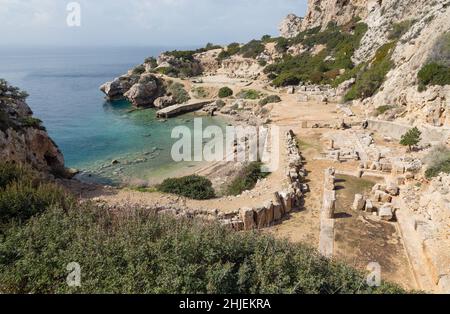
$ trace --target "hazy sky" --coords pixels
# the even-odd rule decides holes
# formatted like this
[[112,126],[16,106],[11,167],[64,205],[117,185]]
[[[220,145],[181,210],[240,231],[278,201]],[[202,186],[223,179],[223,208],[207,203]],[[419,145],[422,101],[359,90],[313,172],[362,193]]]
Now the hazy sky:
[[223,44],[235,41],[244,42],[265,34],[278,35],[278,25],[282,18],[291,12],[303,16],[306,9],[306,0],[81,0],[77,1],[81,6],[81,27],[68,27],[66,21],[68,13],[65,6],[72,1],[60,0],[0,0],[0,19],[1,45],[147,45],[198,45],[210,42]]

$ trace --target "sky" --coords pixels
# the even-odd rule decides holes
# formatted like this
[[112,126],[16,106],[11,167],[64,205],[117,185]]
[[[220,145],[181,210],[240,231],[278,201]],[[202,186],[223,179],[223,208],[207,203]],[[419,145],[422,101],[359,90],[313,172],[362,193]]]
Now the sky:
[[[264,34],[277,35],[280,22],[287,14],[292,13],[303,16],[306,11],[307,0],[80,0],[76,1],[62,0],[0,0],[0,21],[1,45],[14,46],[125,46],[129,45],[144,46],[176,46],[203,45],[209,42],[217,44],[226,44],[232,42],[246,42],[252,39],[259,38]],[[68,11],[67,5],[72,2],[78,3],[81,11]],[[69,27],[67,23],[68,14],[73,23],[80,21],[81,26]]]

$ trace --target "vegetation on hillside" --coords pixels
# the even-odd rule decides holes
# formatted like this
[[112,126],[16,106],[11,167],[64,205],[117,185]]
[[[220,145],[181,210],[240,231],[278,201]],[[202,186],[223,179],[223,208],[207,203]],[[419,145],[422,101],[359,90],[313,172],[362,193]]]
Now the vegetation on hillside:
[[175,102],[175,103],[180,104],[188,102],[190,99],[189,93],[186,91],[183,84],[176,82],[169,82],[169,85],[167,89],[168,93],[168,94],[172,96]]
[[243,192],[248,190],[252,190],[260,179],[265,178],[268,174],[261,171],[262,163],[260,162],[252,162],[247,165],[243,167],[243,168],[227,187],[226,195],[239,195]]
[[440,36],[437,40],[431,52],[430,57],[428,61],[421,69],[418,73],[419,91],[423,91],[427,89],[427,86],[439,85],[442,86],[446,85],[450,85],[450,31]]
[[448,147],[441,145],[442,146],[437,146],[432,149],[429,154],[425,157],[424,161],[427,167],[425,174],[428,179],[432,179],[432,178],[437,176],[442,173],[450,174],[450,150]]
[[259,91],[252,89],[242,89],[236,96],[238,98],[243,99],[254,100],[259,99],[263,96],[262,95]]
[[61,189],[61,188],[54,184],[42,181],[38,174],[28,167],[9,163],[2,162],[0,165],[0,231],[8,224],[12,222],[21,223],[33,216],[42,212],[51,205],[55,205],[64,208],[69,208],[74,200]]
[[271,103],[278,103],[282,101],[281,98],[277,95],[270,95],[260,100],[259,104],[260,106],[264,106]]
[[[55,185],[42,182],[30,168],[4,163],[0,165],[0,212],[3,225],[0,231],[0,293],[235,293],[400,293],[405,292],[394,285],[383,283],[381,287],[368,287],[364,274],[344,264],[321,257],[316,250],[302,245],[293,244],[256,233],[238,233],[218,225],[200,220],[185,219],[156,215],[151,211],[114,212],[88,202],[81,205]],[[81,287],[70,287],[66,281],[68,274],[67,265],[74,262],[81,266]],[[189,183],[178,181],[181,186],[189,186],[197,193],[205,181],[188,179]],[[189,185],[196,180],[199,184]]]
[[397,43],[398,42],[394,41],[384,45],[378,49],[373,59],[368,64],[362,63],[359,70],[356,74],[356,82],[347,93],[344,97],[344,100],[348,101],[358,99],[364,99],[372,96],[376,93],[383,83],[387,74],[394,65],[391,57]]
[[[280,48],[297,44],[301,44],[309,50],[297,56],[285,55],[282,59],[275,63],[267,66],[264,71],[273,80],[272,83],[275,86],[297,85],[301,82],[308,83],[323,84],[332,83],[344,72],[350,71],[355,67],[351,59],[355,50],[359,47],[361,39],[367,30],[367,25],[355,21],[350,25],[346,25],[340,27],[333,23],[329,24],[326,30],[320,32],[317,28],[308,30],[301,33],[287,43],[280,41]],[[324,49],[314,55],[310,51],[319,45],[323,45]]]

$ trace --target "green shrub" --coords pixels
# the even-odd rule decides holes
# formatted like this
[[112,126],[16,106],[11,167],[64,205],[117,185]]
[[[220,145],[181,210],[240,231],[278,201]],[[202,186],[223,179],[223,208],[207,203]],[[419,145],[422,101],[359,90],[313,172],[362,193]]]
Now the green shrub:
[[168,92],[172,95],[175,102],[175,103],[180,104],[188,102],[190,99],[189,93],[186,91],[183,84],[176,82],[175,83],[171,83],[168,88]]
[[237,95],[238,98],[242,99],[246,99],[255,100],[261,98],[261,93],[255,90],[251,89],[242,89]]
[[161,192],[174,194],[190,198],[199,200],[210,199],[215,197],[215,192],[212,186],[211,181],[206,178],[195,175],[178,178],[172,178],[164,180],[163,183],[158,186],[158,188]]
[[233,43],[229,45],[228,44],[227,48],[221,51],[218,56],[218,61],[223,60],[228,58],[239,53],[240,49],[240,44],[238,43]]
[[36,177],[33,171],[28,167],[8,162],[0,162],[0,190],[5,188],[8,185],[13,182],[20,180],[20,179],[28,181]]
[[246,190],[250,190],[254,188],[258,180],[263,178],[267,176],[267,173],[261,172],[262,162],[252,162],[244,167],[236,177],[232,181],[227,188],[227,195],[239,195]]
[[[129,212],[123,215],[113,214],[108,210],[87,205],[79,209],[65,211],[55,207],[32,219],[24,227],[11,229],[0,241],[0,293],[38,294],[86,293],[187,294],[221,293],[226,294],[290,294],[406,293],[401,288],[383,282],[381,287],[369,287],[366,282],[366,275],[340,262],[324,258],[315,249],[283,240],[277,240],[270,236],[256,233],[238,233],[217,225],[198,220],[177,219],[141,211]],[[67,274],[66,266],[75,260],[82,268],[81,287],[69,287],[66,282]]]
[[42,212],[52,205],[61,206],[65,206],[69,197],[65,195],[64,191],[56,185],[49,183],[42,183],[36,184],[32,181],[19,180],[8,185],[0,191],[0,222],[3,224],[13,221],[22,222],[37,214]]
[[450,67],[450,32],[447,32],[439,36],[430,52],[431,54],[429,59],[429,63],[433,62]]
[[411,150],[412,146],[414,146],[418,144],[421,140],[421,133],[417,127],[414,127],[404,134],[401,138],[400,144],[404,146],[408,146],[408,149]]
[[438,85],[442,86],[446,85],[450,85],[450,67],[433,62],[425,65],[421,69],[418,74],[419,84],[419,91],[425,90],[428,85]]
[[277,95],[271,95],[262,99],[259,103],[260,106],[264,106],[270,103],[278,103],[282,101],[280,97]]
[[219,98],[225,98],[229,97],[233,95],[233,90],[231,88],[227,87],[223,87],[219,90],[218,94]]
[[132,70],[132,72],[133,74],[140,75],[144,73],[145,71],[145,67],[144,65],[140,65],[136,67]]
[[388,37],[389,40],[397,40],[401,38],[412,26],[416,21],[414,20],[406,20],[399,23],[393,24],[389,32]]
[[191,90],[191,91],[195,96],[197,98],[208,98],[209,96],[209,94],[207,90],[203,87],[196,87]]
[[342,81],[340,75],[341,70],[346,70],[346,75],[347,79],[353,77],[357,74],[352,71],[354,65],[351,58],[355,50],[359,47],[362,37],[367,32],[367,25],[362,23],[353,23],[344,27],[338,27],[334,23],[330,23],[326,30],[322,32],[316,30],[303,32],[295,38],[290,40],[289,44],[302,44],[311,49],[317,45],[324,45],[327,47],[316,55],[306,52],[297,56],[286,55],[279,61],[266,67],[264,71],[272,80],[272,84],[277,87],[292,85],[296,85],[302,82],[307,82],[319,84],[332,84],[338,86],[334,83],[337,79]]
[[57,205],[66,208],[72,203],[73,199],[68,195],[59,187],[55,184],[42,182],[37,173],[27,166],[18,165],[10,163],[0,163],[0,226],[9,225],[12,221],[21,223],[34,215],[42,212],[51,205]]
[[276,41],[276,46],[275,44],[276,51],[280,53],[284,53],[288,50],[289,46],[289,40],[283,37],[279,37]]
[[158,67],[156,58],[152,57],[149,57],[145,59],[144,64],[149,64],[151,67],[152,68]]
[[364,65],[356,76],[356,82],[347,93],[344,97],[344,101],[348,101],[360,98],[364,99],[372,96],[376,93],[383,83],[388,72],[389,72],[393,65],[391,58],[393,52],[396,44],[396,42],[391,42],[380,47],[377,51],[375,56],[370,65]]
[[424,159],[425,164],[427,165],[427,169],[425,173],[426,177],[430,179],[437,176],[441,173],[445,173],[450,174],[450,149],[442,145],[443,146],[438,146],[433,148],[430,152]]
[[380,106],[376,108],[376,114],[379,115],[383,114],[388,111],[392,109],[393,107],[394,106],[386,105],[382,105],[384,106]]
[[5,80],[4,79],[0,79],[0,100],[5,99],[9,99],[23,101],[29,96],[27,92],[20,90],[18,87],[12,86]]
[[252,58],[254,59],[263,52],[264,52],[265,48],[261,41],[257,40],[253,40],[241,47],[239,53],[245,58]]
[[181,72],[177,69],[173,67],[160,67],[155,70],[154,71],[158,73],[172,77],[178,77],[178,76],[180,73]]
[[28,117],[24,117],[20,119],[21,124],[25,127],[29,127],[38,129],[45,130],[45,127],[42,126],[42,120],[29,116]]

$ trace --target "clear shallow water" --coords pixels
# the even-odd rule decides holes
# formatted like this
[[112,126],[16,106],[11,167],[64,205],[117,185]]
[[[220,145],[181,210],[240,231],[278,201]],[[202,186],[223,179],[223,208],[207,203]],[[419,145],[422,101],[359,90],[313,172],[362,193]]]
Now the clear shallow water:
[[[66,48],[16,49],[0,47],[0,77],[27,91],[30,95],[27,101],[36,116],[42,120],[49,133],[63,152],[67,166],[90,171],[93,175],[91,179],[104,183],[117,183],[122,180],[130,178],[149,180],[165,171],[173,170],[177,167],[193,165],[175,165],[170,156],[170,150],[174,140],[170,138],[172,128],[177,125],[193,126],[192,115],[186,115],[164,122],[156,121],[154,109],[130,112],[131,106],[125,101],[106,103],[99,89],[100,85],[124,73],[132,67],[142,62],[147,56],[155,56],[168,48]],[[204,126],[215,124],[224,125],[219,119],[204,118]],[[111,167],[112,159],[120,160],[120,164]]]

